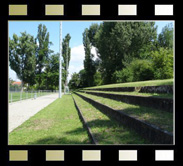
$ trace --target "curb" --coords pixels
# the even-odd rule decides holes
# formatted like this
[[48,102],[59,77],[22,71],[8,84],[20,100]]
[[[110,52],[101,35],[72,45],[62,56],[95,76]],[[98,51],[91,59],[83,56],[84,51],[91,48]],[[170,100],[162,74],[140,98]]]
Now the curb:
[[80,120],[82,121],[83,125],[87,130],[87,132],[91,140],[92,144],[98,144],[98,143],[94,137],[89,126],[88,125],[85,119],[84,118],[83,114],[82,113],[77,105],[77,104],[73,96],[71,95],[73,99],[74,103],[79,115]]

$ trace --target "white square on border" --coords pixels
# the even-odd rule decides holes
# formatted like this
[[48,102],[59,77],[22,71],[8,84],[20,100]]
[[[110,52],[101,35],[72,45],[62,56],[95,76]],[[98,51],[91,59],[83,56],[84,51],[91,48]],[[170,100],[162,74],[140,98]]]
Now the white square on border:
[[174,159],[174,150],[155,150],[155,161],[173,161]]
[[100,5],[82,5],[82,15],[85,16],[86,15],[87,16],[91,15],[95,16],[99,16],[100,14]]
[[155,15],[173,15],[173,5],[155,5]]
[[101,161],[101,150],[83,150],[82,153],[82,161]]
[[137,5],[118,5],[118,15],[137,15]]
[[119,161],[137,161],[137,150],[119,150]]

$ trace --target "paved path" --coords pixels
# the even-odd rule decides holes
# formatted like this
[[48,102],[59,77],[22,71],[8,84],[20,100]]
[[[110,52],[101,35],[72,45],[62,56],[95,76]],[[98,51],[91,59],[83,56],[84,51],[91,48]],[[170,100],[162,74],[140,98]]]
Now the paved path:
[[44,96],[39,97],[36,99],[30,99],[24,100],[17,102],[16,102],[9,104],[9,125],[8,123],[9,132],[10,132],[16,128],[24,122],[34,115],[42,109],[47,106],[51,103],[58,98],[58,93],[54,93],[56,94],[52,94]]

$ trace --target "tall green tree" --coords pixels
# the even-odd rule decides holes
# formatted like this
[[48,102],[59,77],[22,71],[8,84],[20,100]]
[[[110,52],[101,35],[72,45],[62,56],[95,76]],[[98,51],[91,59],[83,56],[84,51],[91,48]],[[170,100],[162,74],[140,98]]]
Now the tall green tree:
[[16,34],[13,34],[13,38],[11,39],[9,39],[9,61],[11,69],[15,71],[18,77],[22,82],[22,88],[26,82],[31,85],[33,85],[35,82],[35,76],[36,62],[36,58],[35,54],[36,50],[36,43],[34,37],[30,35],[25,32],[23,32],[19,38]]
[[156,27],[155,27],[153,22],[105,22],[101,24],[99,29],[95,35],[95,39],[96,45],[95,45],[98,51],[98,55],[102,62],[101,65],[103,73],[102,74],[104,78],[104,83],[113,83],[112,77],[113,73],[117,70],[121,70],[124,66],[124,61],[128,61],[126,62],[129,63],[134,59],[132,58],[139,58],[141,49],[142,48],[150,44],[157,39],[157,32]]
[[49,32],[47,30],[46,26],[41,24],[39,24],[38,29],[38,31],[36,39],[38,47],[37,46],[36,55],[36,72],[38,80],[37,79],[38,83],[40,89],[41,82],[42,78],[41,80],[41,75],[43,72],[43,70],[46,65],[48,61],[47,61],[49,56],[52,51],[50,49],[50,45],[52,44],[49,39]]
[[89,39],[88,34],[89,34],[89,30],[86,28],[83,34],[83,42],[85,54],[84,64],[84,68],[87,76],[87,82],[88,86],[90,86],[94,85],[94,75],[96,71],[95,67],[95,63],[93,59],[91,59],[95,56],[91,53],[91,48],[92,46]]
[[62,46],[63,50],[62,48],[63,63],[63,71],[64,69],[63,74],[64,74],[63,77],[64,83],[66,87],[67,84],[67,78],[69,73],[68,72],[69,64],[71,56],[71,48],[69,47],[69,43],[71,38],[70,34],[67,34],[63,40]]

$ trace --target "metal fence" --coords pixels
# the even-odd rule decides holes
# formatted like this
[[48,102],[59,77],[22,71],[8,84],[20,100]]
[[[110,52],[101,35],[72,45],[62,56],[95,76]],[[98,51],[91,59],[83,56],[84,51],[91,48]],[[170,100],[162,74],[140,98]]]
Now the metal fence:
[[58,90],[39,90],[37,91],[22,91],[24,92],[20,91],[9,91],[9,103],[10,103],[23,100],[30,99],[36,99],[38,97],[51,94],[56,93],[58,93]]

